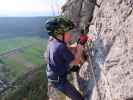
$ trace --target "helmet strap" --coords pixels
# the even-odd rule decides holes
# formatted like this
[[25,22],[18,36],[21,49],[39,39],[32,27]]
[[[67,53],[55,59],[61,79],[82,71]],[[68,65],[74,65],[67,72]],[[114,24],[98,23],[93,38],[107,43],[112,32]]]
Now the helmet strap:
[[53,37],[58,41],[64,43],[65,43],[64,40],[64,34],[63,36],[63,40],[58,39],[56,36],[51,36]]
[[63,42],[65,42],[65,33],[63,33]]

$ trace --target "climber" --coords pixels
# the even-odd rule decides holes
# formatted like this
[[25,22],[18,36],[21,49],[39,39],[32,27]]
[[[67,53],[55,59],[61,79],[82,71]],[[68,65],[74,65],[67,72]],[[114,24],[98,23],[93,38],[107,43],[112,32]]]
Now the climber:
[[50,37],[49,38],[47,50],[47,69],[46,71],[48,80],[48,84],[52,85],[52,86],[60,91],[73,100],[84,100],[82,96],[76,89],[72,84],[71,85],[67,79],[67,75],[70,71],[73,72],[77,72],[79,70],[79,66],[73,66],[71,69],[69,66],[73,60],[74,60],[75,56],[70,50],[70,48],[66,45],[69,40],[69,35],[68,31],[74,28],[74,24],[69,20],[64,17],[56,17],[47,21],[45,26],[48,33]]

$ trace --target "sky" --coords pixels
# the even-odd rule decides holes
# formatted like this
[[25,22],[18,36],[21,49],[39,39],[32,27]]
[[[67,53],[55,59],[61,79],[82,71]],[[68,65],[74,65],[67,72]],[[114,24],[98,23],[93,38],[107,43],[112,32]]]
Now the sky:
[[8,17],[13,16],[27,16],[25,17],[30,16],[49,16],[58,15],[60,11],[61,6],[65,3],[66,0],[0,0],[0,17],[6,16],[6,17],[10,16]]

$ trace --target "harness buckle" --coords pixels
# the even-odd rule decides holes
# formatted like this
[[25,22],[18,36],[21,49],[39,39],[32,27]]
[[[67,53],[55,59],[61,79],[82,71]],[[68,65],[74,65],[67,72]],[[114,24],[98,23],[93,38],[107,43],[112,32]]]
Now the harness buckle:
[[58,75],[57,77],[57,81],[56,79],[52,79],[48,78],[49,83],[50,82],[53,82],[58,83],[60,81],[60,77]]

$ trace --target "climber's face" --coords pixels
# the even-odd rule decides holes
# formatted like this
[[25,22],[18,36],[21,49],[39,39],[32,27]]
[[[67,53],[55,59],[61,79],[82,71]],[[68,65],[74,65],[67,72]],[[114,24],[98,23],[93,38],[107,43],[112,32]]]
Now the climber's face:
[[71,37],[70,33],[66,32],[64,34],[64,42],[66,42],[67,43],[71,41]]

